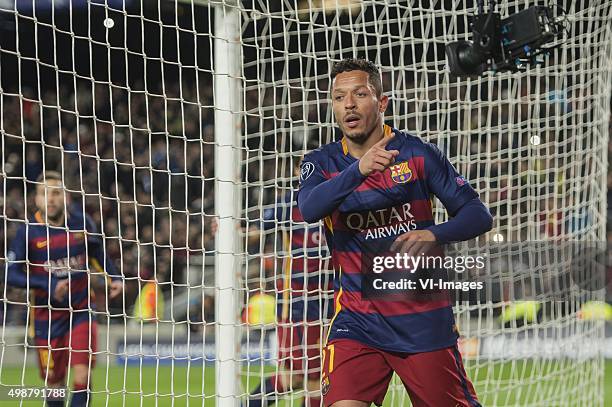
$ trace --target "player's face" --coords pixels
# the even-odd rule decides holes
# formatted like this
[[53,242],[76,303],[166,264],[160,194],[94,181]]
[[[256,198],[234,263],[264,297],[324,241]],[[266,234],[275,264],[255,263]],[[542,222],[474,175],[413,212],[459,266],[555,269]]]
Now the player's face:
[[57,180],[48,180],[44,183],[37,186],[36,201],[36,205],[43,215],[46,215],[49,220],[53,221],[61,219],[64,214],[64,193],[61,182]]
[[379,98],[374,87],[368,82],[368,73],[358,70],[340,73],[336,76],[332,85],[332,104],[336,120],[343,134],[352,141],[362,145],[369,137],[375,128],[381,124],[382,120],[381,114],[385,111],[388,101],[388,97],[383,95]]

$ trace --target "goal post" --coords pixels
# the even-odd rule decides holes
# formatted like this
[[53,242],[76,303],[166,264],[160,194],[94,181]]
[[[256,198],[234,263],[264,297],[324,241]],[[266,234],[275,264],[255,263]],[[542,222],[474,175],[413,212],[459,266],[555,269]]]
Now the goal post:
[[215,269],[215,295],[216,333],[215,337],[216,353],[215,367],[217,406],[239,406],[240,394],[239,358],[238,354],[241,330],[238,324],[241,305],[239,286],[241,267],[241,240],[238,233],[241,216],[241,179],[240,167],[236,165],[240,160],[240,118],[241,85],[240,76],[240,15],[236,3],[227,2],[214,8],[215,34],[213,72],[215,119],[215,205],[218,223]]

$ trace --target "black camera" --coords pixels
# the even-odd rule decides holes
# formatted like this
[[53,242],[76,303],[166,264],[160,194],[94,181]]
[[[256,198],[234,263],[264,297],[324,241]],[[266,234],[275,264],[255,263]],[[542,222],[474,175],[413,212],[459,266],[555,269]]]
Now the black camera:
[[483,12],[483,4],[479,1],[479,13],[471,18],[470,25],[472,32],[472,41],[458,41],[447,44],[445,49],[448,65],[451,73],[458,76],[478,75],[486,71],[500,72],[505,71],[517,71],[529,64],[536,63],[543,54],[560,45],[560,42],[552,46],[542,47],[563,38],[565,16],[563,12],[558,16],[554,16],[553,8],[545,6],[533,6],[503,19],[495,11],[495,3],[491,1],[488,12]]

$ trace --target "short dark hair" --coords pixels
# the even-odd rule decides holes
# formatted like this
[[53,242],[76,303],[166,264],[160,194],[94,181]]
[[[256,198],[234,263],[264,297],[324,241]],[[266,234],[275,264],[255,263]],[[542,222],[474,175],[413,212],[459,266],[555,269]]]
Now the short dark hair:
[[341,73],[358,70],[368,73],[368,81],[374,88],[378,97],[382,96],[383,91],[379,68],[375,64],[368,60],[357,58],[347,58],[335,63],[331,71],[331,77],[332,83],[336,76]]
[[63,179],[62,180],[62,175],[57,171],[44,171],[46,172],[40,174],[35,182],[40,183],[50,180],[56,180],[61,182]]

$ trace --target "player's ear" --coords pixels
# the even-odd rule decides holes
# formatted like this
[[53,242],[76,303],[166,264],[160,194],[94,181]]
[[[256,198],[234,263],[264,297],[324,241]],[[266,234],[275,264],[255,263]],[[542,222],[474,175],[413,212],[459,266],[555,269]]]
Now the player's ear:
[[389,102],[389,98],[388,96],[383,94],[379,99],[379,113],[384,113],[386,110]]

